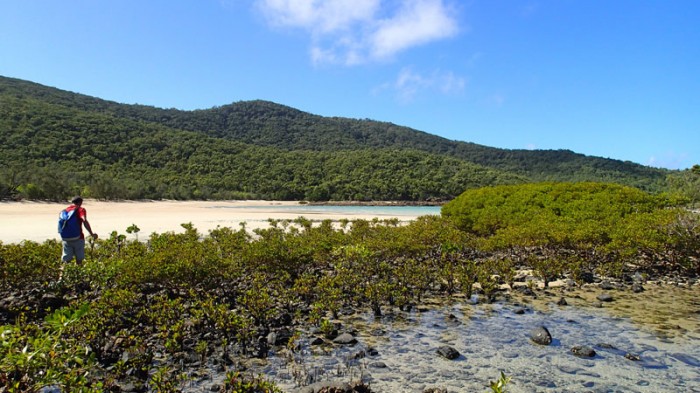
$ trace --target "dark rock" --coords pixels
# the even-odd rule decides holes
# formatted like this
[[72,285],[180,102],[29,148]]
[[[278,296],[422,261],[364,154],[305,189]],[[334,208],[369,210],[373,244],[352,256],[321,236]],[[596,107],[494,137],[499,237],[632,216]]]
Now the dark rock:
[[545,326],[539,326],[531,331],[529,336],[531,340],[537,344],[542,345],[550,345],[552,342],[552,338],[550,333]]
[[611,344],[605,343],[600,343],[596,345],[597,347],[607,349],[617,349],[616,347]]
[[369,333],[370,335],[375,336],[384,336],[386,333],[386,331],[378,328],[379,329],[372,329]]
[[348,333],[344,333],[337,336],[334,340],[333,338],[333,343],[343,345],[354,345],[357,343],[357,339],[355,337]]
[[221,387],[221,385],[214,383],[216,384],[212,384],[209,390],[212,392],[218,392],[222,390]]
[[645,290],[641,283],[636,282],[632,284],[632,291],[635,293],[640,293],[644,291]]
[[267,337],[260,336],[258,338],[256,347],[254,351],[255,355],[255,357],[262,359],[267,358],[268,353],[270,348],[268,342]]
[[597,296],[596,299],[602,302],[612,302],[613,300],[613,296],[609,294],[605,293]]
[[282,329],[275,331],[269,333],[267,337],[267,342],[269,345],[278,346],[286,345],[289,341],[293,335],[293,334],[290,330],[286,328],[282,328]]
[[590,358],[595,356],[596,354],[595,350],[587,346],[575,346],[571,348],[571,351],[575,356],[585,358]]
[[332,340],[339,336],[339,332],[337,329],[333,329],[333,330],[326,332],[324,335],[327,339]]
[[441,346],[441,347],[437,349],[437,353],[441,356],[452,361],[460,356],[460,353],[455,349],[451,347],[447,346]]
[[606,280],[602,282],[601,282],[599,286],[602,289],[607,291],[608,290],[613,290],[617,288],[613,285],[613,284]]
[[448,393],[448,390],[445,388],[428,388],[424,390],[423,389],[423,393]]
[[51,294],[45,294],[41,297],[40,304],[40,309],[50,309],[54,310],[69,305],[67,301],[61,297]]
[[141,393],[146,391],[146,388],[141,381],[128,381],[119,385],[120,391],[120,392],[127,393]]
[[623,356],[627,359],[633,361],[640,361],[641,359],[639,355],[630,353],[627,353]]
[[584,272],[580,274],[580,278],[582,282],[587,283],[589,284],[594,282],[595,281],[595,277],[593,274],[593,273],[588,272]]
[[292,316],[288,313],[282,313],[274,322],[274,324],[278,327],[291,325],[293,320]]
[[312,345],[320,345],[324,344],[325,341],[322,338],[316,337],[309,343]]
[[557,303],[557,305],[561,306],[565,306],[568,305],[568,304],[565,298],[563,296],[562,299],[561,297]]
[[361,382],[355,382],[351,383],[345,382],[318,382],[302,388],[297,391],[299,393],[353,393],[370,392],[369,388]]
[[122,392],[137,392],[138,390],[135,384],[131,382],[127,382],[117,386],[119,386],[119,391]]
[[515,309],[514,308],[514,313],[518,315],[522,315],[525,314],[525,309],[520,307]]
[[519,286],[517,287],[516,287],[518,291],[522,293],[524,295],[529,296],[536,297],[536,295],[534,291],[530,288],[527,286]]
[[383,369],[388,367],[385,363],[380,361],[376,361],[369,364],[369,367]]

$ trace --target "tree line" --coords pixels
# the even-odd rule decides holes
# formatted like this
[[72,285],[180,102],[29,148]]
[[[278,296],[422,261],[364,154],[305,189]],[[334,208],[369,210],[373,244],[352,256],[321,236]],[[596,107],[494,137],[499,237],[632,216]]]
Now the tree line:
[[[539,181],[600,181],[613,182],[655,192],[668,189],[667,176],[677,173],[622,161],[586,156],[565,150],[532,151],[499,149],[446,139],[390,123],[369,120],[318,116],[266,101],[240,102],[204,110],[186,111],[116,103],[0,76],[0,198],[28,198],[61,199],[79,189],[99,198],[165,198],[184,199],[245,198],[331,200],[449,200],[466,189],[483,186]],[[51,185],[53,179],[61,180],[61,185]]]

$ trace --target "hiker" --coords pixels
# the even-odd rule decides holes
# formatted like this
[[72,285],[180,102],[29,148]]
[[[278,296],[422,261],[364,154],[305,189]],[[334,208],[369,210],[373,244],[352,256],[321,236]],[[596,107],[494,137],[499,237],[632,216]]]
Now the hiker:
[[70,216],[75,215],[72,224],[70,217],[64,227],[73,226],[74,233],[69,237],[65,237],[59,225],[59,232],[61,232],[63,249],[62,260],[64,263],[68,263],[75,257],[77,263],[81,264],[85,257],[85,237],[82,230],[83,225],[87,230],[93,239],[97,239],[98,235],[92,231],[91,227],[87,219],[86,209],[82,207],[83,198],[78,196],[71,200],[72,205],[63,210]]

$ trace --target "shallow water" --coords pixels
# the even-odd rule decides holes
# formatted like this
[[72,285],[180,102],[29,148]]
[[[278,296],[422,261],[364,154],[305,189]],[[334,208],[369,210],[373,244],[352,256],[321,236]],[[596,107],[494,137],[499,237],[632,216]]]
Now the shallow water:
[[[440,215],[441,206],[377,206],[355,205],[301,205],[267,206],[246,206],[245,209],[253,210],[257,209],[265,211],[272,211],[276,213],[290,213],[312,216],[316,214],[333,214],[349,216],[360,215],[369,215],[379,217],[400,217],[405,216],[416,217],[426,215]],[[243,207],[229,206],[215,206],[211,208],[233,209],[234,210]]]
[[[489,382],[498,379],[501,370],[513,378],[507,388],[512,392],[700,392],[700,333],[686,330],[683,334],[665,335],[648,326],[620,316],[610,308],[559,306],[553,303],[547,304],[544,311],[540,305],[529,305],[525,314],[518,315],[513,311],[520,306],[504,303],[477,305],[464,301],[445,305],[434,305],[423,312],[399,313],[376,319],[370,314],[357,315],[344,320],[345,325],[356,329],[359,343],[352,347],[313,348],[308,345],[292,360],[289,352],[273,353],[267,362],[251,369],[255,373],[261,373],[287,391],[292,392],[298,389],[297,381],[306,376],[308,382],[330,380],[348,381],[362,379],[376,392],[420,392],[429,387],[447,388],[451,392],[489,392]],[[547,326],[554,341],[550,346],[538,346],[528,339],[529,330],[541,325]],[[569,351],[575,345],[584,345],[594,348],[597,354],[592,358],[578,358]],[[436,355],[436,349],[444,345],[452,346],[462,355],[455,360],[448,360]],[[367,352],[368,348],[376,349],[377,354],[355,359],[358,353]],[[639,356],[639,361],[625,359],[627,353]],[[697,317],[689,316],[690,323],[698,325]]]
[[[421,392],[427,388],[445,388],[450,392],[489,392],[489,382],[498,379],[501,371],[513,378],[506,388],[510,392],[700,392],[700,286],[690,288],[654,287],[641,294],[612,290],[615,301],[602,305],[594,299],[602,290],[588,288],[571,291],[558,290],[540,291],[537,298],[517,296],[491,304],[479,304],[476,297],[470,299],[434,300],[412,312],[395,311],[380,318],[364,313],[340,317],[344,329],[355,331],[358,342],[355,346],[339,346],[328,343],[318,346],[310,346],[311,332],[302,332],[301,349],[293,353],[284,348],[271,351],[267,359],[246,361],[247,373],[263,376],[287,392],[297,392],[300,386],[315,382],[363,380],[376,392],[402,393]],[[554,339],[550,346],[539,346],[530,341],[528,334],[536,326],[546,326]],[[594,358],[578,358],[571,353],[571,348],[580,345],[589,346],[597,352]],[[455,348],[461,355],[454,361],[437,356],[436,350],[445,345]],[[213,374],[207,381],[222,383],[223,375]],[[185,390],[191,392],[209,390],[201,385]],[[557,302],[564,295],[569,305],[558,307]],[[639,361],[628,360],[625,354],[638,355]],[[525,314],[515,314],[516,309],[525,309]]]

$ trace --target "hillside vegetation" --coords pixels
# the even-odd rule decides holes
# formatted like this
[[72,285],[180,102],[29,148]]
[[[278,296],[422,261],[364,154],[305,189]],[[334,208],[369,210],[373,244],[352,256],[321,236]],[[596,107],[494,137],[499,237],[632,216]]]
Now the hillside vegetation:
[[77,193],[90,197],[112,199],[170,198],[175,199],[226,199],[249,198],[299,200],[450,200],[465,190],[490,185],[516,184],[535,181],[608,181],[655,192],[665,190],[668,171],[616,160],[585,156],[564,150],[550,151],[507,150],[454,141],[389,123],[366,120],[321,117],[270,102],[260,101],[241,102],[205,110],[185,111],[116,103],[15,79],[0,77],[0,198],[63,199]]

